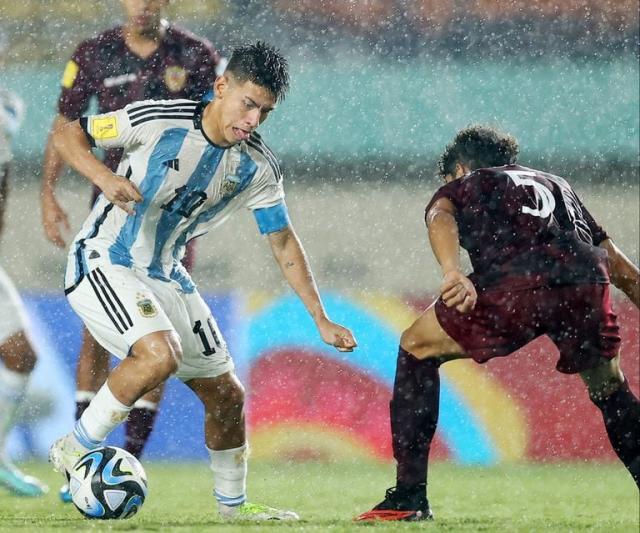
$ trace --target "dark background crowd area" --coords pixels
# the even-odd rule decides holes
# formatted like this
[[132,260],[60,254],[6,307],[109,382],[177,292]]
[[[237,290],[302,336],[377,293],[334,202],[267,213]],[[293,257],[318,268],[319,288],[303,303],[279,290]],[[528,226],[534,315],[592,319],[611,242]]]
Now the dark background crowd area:
[[[215,43],[225,43],[223,50],[240,42],[267,35],[288,54],[297,53],[319,57],[340,52],[370,54],[397,59],[413,59],[427,56],[461,58],[467,60],[493,58],[521,58],[569,57],[577,59],[604,60],[624,54],[638,55],[638,0],[392,0],[271,0],[174,0],[168,8],[171,18],[208,37]],[[28,61],[56,61],[68,55],[79,40],[117,23],[120,19],[120,7],[116,1],[4,0],[0,2],[1,29],[11,44],[8,59],[13,62]]]

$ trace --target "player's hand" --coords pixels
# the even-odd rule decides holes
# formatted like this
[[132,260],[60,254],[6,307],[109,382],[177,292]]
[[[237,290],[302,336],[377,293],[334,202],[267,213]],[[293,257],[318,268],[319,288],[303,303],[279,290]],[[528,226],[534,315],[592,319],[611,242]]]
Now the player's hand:
[[328,344],[334,346],[339,352],[352,352],[357,345],[357,343],[351,331],[344,327],[329,320],[325,320],[318,324],[318,329],[323,340]]
[[447,307],[455,307],[460,313],[468,313],[475,307],[477,300],[477,293],[473,284],[469,278],[457,271],[450,271],[445,274],[441,287],[441,296],[443,301]]
[[44,192],[41,198],[42,222],[46,237],[50,241],[59,248],[66,248],[66,243],[62,235],[62,230],[67,231],[71,230],[67,215],[58,202],[53,192]]
[[106,199],[132,216],[136,211],[128,204],[131,202],[141,203],[143,198],[136,184],[124,177],[115,174],[111,174],[98,182],[97,184],[102,191]]

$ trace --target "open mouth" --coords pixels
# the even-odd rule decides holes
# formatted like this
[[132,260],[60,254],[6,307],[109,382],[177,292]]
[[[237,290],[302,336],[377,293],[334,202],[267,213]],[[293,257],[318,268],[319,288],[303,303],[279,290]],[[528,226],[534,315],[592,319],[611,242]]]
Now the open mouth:
[[250,135],[251,132],[239,128],[234,127],[232,128],[235,138],[241,141],[245,141],[249,139]]

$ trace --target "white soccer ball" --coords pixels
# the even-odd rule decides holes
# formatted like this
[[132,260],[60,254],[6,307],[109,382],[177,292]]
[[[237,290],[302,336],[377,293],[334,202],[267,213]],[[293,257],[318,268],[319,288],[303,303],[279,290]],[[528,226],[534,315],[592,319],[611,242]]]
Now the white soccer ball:
[[145,472],[140,462],[132,455],[126,451],[116,447],[106,446],[91,451],[83,456],[76,464],[70,474],[69,487],[73,502],[77,508],[87,519],[125,519],[135,515],[144,503],[147,493],[147,481]]

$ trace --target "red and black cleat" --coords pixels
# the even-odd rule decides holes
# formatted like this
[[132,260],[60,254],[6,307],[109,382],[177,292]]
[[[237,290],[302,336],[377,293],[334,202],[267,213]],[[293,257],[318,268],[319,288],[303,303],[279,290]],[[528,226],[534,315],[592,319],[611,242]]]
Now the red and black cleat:
[[394,487],[387,490],[385,495],[385,499],[372,509],[356,517],[353,521],[412,521],[433,520],[433,514],[430,509],[428,501],[426,497],[426,488],[425,484],[421,484],[415,487],[406,488],[402,487]]

